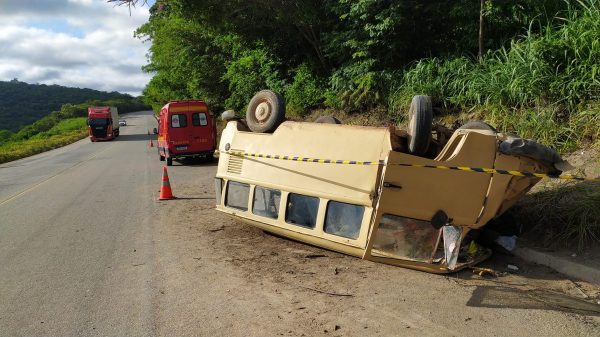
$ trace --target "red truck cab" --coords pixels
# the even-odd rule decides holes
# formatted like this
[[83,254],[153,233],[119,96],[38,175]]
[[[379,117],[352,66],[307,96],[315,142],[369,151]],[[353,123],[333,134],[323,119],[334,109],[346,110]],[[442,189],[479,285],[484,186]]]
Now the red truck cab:
[[171,166],[173,159],[185,157],[196,157],[203,156],[212,161],[214,152],[216,148],[216,121],[213,113],[209,111],[205,102],[200,100],[182,100],[180,101],[172,101],[168,103],[161,109],[158,120],[159,125],[158,130],[158,147],[159,159],[162,161],[166,160],[168,166]]
[[119,136],[118,112],[116,107],[88,107],[88,133],[91,141],[93,142],[101,140],[111,140]]

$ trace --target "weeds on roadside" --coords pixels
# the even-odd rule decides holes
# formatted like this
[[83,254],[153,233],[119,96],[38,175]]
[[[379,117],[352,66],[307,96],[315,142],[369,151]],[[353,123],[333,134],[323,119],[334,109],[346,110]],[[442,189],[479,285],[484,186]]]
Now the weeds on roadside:
[[540,235],[544,244],[551,247],[567,247],[574,242],[580,252],[589,244],[600,242],[600,182],[559,182],[543,190],[526,195],[514,209],[515,214],[519,217],[521,221],[535,233]]

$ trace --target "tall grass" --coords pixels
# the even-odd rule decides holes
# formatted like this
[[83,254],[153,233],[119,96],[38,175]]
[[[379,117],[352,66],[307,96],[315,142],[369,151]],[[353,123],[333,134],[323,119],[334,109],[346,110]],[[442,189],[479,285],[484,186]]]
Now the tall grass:
[[396,113],[401,112],[414,94],[426,94],[432,96],[438,104],[450,110],[462,110],[476,108],[485,119],[498,122],[500,127],[505,126],[518,132],[523,136],[539,139],[564,151],[572,149],[587,139],[598,139],[598,122],[600,118],[600,109],[587,109],[588,102],[598,100],[600,94],[600,0],[580,0],[555,21],[561,23],[546,27],[541,34],[529,34],[511,42],[510,46],[489,52],[479,61],[463,57],[447,60],[435,58],[420,61],[404,73],[389,100],[389,108]]
[[9,142],[0,145],[0,163],[8,162],[67,145],[87,136],[86,118],[74,118],[63,120],[47,131],[39,133],[28,139]]
[[600,192],[600,184],[596,182],[575,183],[571,182],[562,182],[540,191],[530,194],[518,204],[514,211],[522,222],[530,226],[535,234],[539,235],[545,245],[553,247],[564,247],[574,243],[581,252],[588,244],[600,242]]

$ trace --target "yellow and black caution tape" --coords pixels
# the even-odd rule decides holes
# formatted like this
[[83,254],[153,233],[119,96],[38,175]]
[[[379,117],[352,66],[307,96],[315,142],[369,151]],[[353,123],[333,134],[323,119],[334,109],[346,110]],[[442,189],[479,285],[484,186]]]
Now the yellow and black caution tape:
[[260,154],[256,153],[250,153],[242,151],[237,151],[230,150],[226,151],[219,151],[225,153],[236,156],[245,157],[249,157],[284,160],[315,163],[334,164],[357,165],[385,165],[385,160],[373,161],[366,161],[344,160],[325,159],[321,159],[305,157],[294,156],[280,155]]
[[395,165],[409,167],[414,167],[438,169],[447,170],[457,170],[470,172],[474,172],[494,174],[498,174],[515,176],[526,177],[533,177],[553,179],[573,180],[582,181],[600,181],[600,178],[590,178],[568,175],[556,175],[523,171],[510,170],[486,168],[456,166],[423,165],[415,164],[403,164],[392,164]]
[[394,165],[398,166],[437,169],[444,170],[456,170],[470,172],[507,175],[523,177],[532,177],[552,179],[572,180],[581,181],[600,181],[600,178],[589,178],[570,175],[556,175],[523,171],[510,170],[486,168],[458,166],[425,165],[421,164],[405,164],[401,163],[393,164],[386,164],[384,160],[374,161],[341,160],[329,159],[322,159],[296,156],[250,153],[243,151],[228,150],[219,152],[241,157],[249,157],[271,159],[294,161],[316,163],[349,165]]

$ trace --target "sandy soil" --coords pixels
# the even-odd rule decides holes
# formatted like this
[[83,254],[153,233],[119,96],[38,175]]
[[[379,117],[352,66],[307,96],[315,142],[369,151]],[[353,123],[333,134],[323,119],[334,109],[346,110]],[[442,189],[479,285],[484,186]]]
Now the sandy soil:
[[482,277],[469,270],[445,276],[434,275],[370,262],[271,235],[229,217],[214,210],[213,181],[215,166],[197,165],[170,168],[174,193],[183,199],[157,203],[155,232],[157,251],[155,261],[157,296],[156,325],[158,334],[251,336],[276,335],[296,336],[447,335],[465,336],[498,335],[524,335],[535,336],[576,334],[595,336],[600,330],[600,287],[591,284],[573,281],[549,269],[527,263],[515,257],[498,255],[481,265],[501,272],[506,271],[508,263],[518,266],[519,272],[495,278]]

